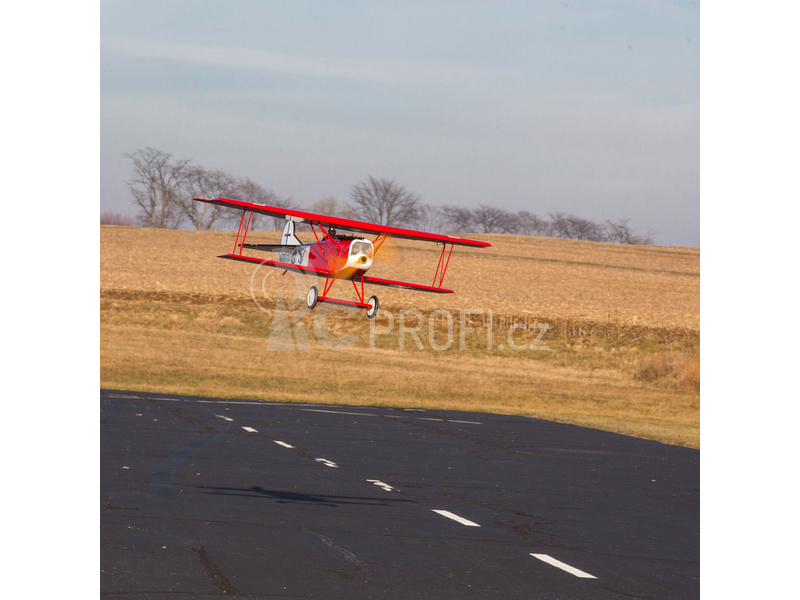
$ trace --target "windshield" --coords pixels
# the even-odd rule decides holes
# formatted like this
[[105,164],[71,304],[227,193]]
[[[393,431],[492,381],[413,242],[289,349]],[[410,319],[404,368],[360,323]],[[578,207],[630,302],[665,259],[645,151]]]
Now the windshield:
[[372,255],[372,250],[373,246],[370,242],[363,240],[357,240],[352,242],[350,254],[353,255],[364,254],[371,259]]

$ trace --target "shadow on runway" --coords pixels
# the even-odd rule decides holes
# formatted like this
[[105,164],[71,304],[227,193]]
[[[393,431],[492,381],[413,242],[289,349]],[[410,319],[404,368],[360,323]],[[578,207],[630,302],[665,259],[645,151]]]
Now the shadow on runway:
[[210,487],[204,486],[192,486],[203,490],[207,494],[230,496],[252,497],[275,500],[282,504],[308,504],[320,506],[335,507],[342,505],[389,506],[399,503],[416,503],[412,500],[388,498],[381,499],[372,497],[325,495],[308,494],[288,491],[268,490],[258,486],[252,486],[247,488]]

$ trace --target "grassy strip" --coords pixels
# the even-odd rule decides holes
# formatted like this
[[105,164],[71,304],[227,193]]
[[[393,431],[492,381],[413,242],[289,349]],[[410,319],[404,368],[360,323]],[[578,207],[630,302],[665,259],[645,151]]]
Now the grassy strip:
[[[418,324],[410,320],[401,337],[398,322],[389,333],[370,337],[370,322],[359,313],[353,317],[334,311],[326,321],[326,331],[335,338],[349,334],[358,338],[348,349],[332,350],[322,345],[312,333],[307,350],[295,350],[293,340],[303,339],[301,331],[312,332],[314,324],[309,316],[282,332],[271,328],[271,318],[248,301],[220,302],[212,298],[159,295],[137,298],[120,294],[106,294],[101,301],[101,386],[106,388],[285,401],[434,408],[522,415],[582,425],[699,448],[699,375],[696,340],[665,341],[647,337],[632,339],[589,336],[568,339],[547,333],[538,343],[550,349],[515,351],[506,346],[508,329],[494,330],[492,344],[488,344],[487,331],[477,324],[464,333],[463,349],[457,321],[450,348],[440,352],[431,347],[431,340],[441,347],[449,337],[444,321],[436,320],[431,331],[428,320],[416,331],[418,340],[408,332]],[[516,331],[512,338],[517,344],[532,343],[538,332]],[[267,344],[282,338],[293,351],[270,351]],[[387,330],[387,323],[372,322],[378,330]]]

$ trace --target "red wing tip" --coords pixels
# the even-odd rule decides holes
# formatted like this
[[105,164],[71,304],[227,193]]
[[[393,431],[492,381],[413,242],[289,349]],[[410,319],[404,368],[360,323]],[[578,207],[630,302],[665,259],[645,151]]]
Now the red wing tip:
[[455,236],[447,236],[451,239],[444,243],[453,243],[469,247],[486,248],[493,246],[490,243],[478,240],[474,240]]

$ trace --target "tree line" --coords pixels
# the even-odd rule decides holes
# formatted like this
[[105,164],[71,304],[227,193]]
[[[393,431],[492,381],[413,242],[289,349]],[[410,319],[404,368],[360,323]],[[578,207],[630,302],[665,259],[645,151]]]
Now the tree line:
[[[131,160],[133,175],[128,183],[133,203],[139,208],[138,223],[145,227],[177,229],[184,226],[202,230],[228,226],[239,221],[239,213],[214,205],[192,201],[194,197],[227,197],[255,203],[307,210],[311,212],[439,233],[447,232],[516,234],[629,244],[653,244],[652,233],[639,234],[630,227],[628,219],[607,220],[601,223],[566,213],[553,212],[542,218],[526,210],[515,212],[485,204],[470,209],[453,205],[435,206],[424,203],[419,195],[390,179],[369,176],[351,188],[348,202],[341,202],[329,195],[306,207],[300,207],[289,197],[280,197],[249,179],[237,177],[223,171],[194,165],[190,160],[174,158],[169,154],[150,147],[125,155]],[[280,226],[277,220],[255,215],[251,228],[274,229]],[[124,218],[105,212],[100,221],[111,224],[126,223]]]

